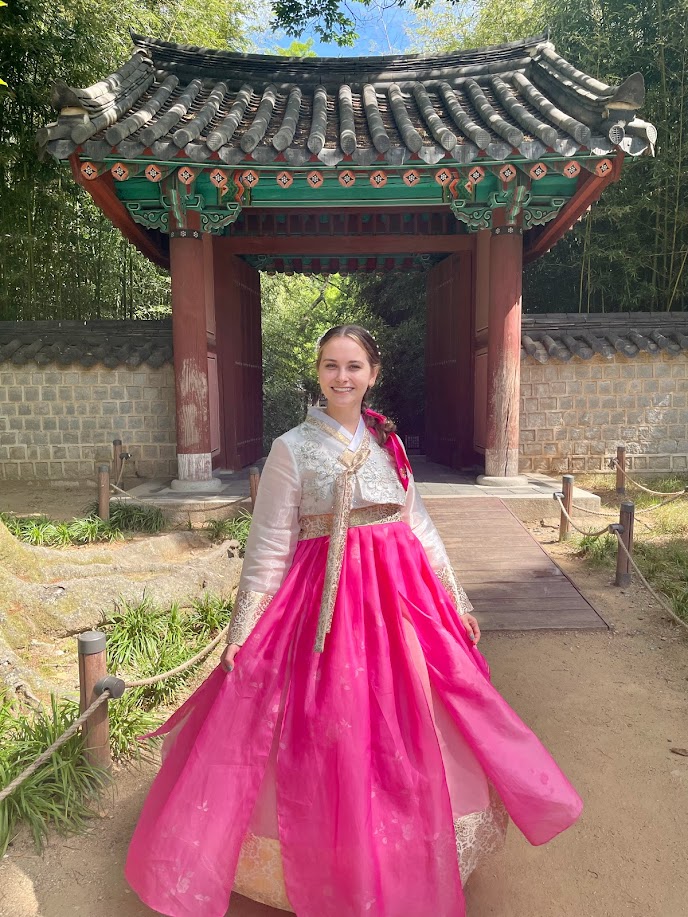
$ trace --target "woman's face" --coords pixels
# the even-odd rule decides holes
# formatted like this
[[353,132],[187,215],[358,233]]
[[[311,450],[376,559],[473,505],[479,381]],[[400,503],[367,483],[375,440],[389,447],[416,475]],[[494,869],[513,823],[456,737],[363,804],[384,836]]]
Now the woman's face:
[[322,392],[328,400],[328,406],[346,408],[355,406],[360,410],[361,403],[368,389],[376,381],[378,369],[372,366],[365,350],[356,340],[348,336],[331,338],[323,347],[318,368],[318,377]]

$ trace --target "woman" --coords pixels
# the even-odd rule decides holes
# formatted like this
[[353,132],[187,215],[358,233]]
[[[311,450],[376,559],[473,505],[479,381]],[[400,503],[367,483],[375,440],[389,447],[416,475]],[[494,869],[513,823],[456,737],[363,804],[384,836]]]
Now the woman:
[[502,844],[508,813],[532,844],[542,844],[576,821],[582,801],[540,743],[490,685],[487,666],[476,647],[481,633],[465,593],[455,580],[444,547],[418,495],[406,455],[388,420],[366,408],[365,398],[376,381],[381,361],[374,341],[365,329],[349,324],[331,329],[319,342],[318,377],[328,408],[310,410],[304,423],[275,440],[263,471],[227,646],[220,666],[158,732],[171,732],[163,766],[151,790],[132,841],[127,866],[127,879],[145,902],[165,915],[223,917],[232,889],[303,917],[456,917],[465,913],[462,886],[481,857]]

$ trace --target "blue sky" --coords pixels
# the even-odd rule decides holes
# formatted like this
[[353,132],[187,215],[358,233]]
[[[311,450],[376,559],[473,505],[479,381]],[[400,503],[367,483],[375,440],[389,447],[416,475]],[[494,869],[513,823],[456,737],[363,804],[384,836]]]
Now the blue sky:
[[[357,20],[357,30],[360,36],[352,47],[340,47],[333,43],[323,44],[310,32],[305,33],[299,40],[304,41],[310,38],[314,39],[313,49],[318,56],[358,56],[403,53],[408,51],[409,42],[405,30],[414,20],[408,9],[395,6],[385,9],[384,0],[367,8],[356,2],[347,4]],[[286,36],[267,32],[255,39],[261,53],[268,53],[276,46],[288,46],[292,40]]]

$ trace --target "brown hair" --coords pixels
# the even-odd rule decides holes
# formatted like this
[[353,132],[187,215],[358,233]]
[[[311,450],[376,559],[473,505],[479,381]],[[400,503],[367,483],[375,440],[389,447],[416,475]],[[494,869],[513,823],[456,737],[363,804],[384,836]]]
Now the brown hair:
[[[322,352],[325,344],[334,338],[347,336],[357,342],[364,350],[372,368],[380,367],[381,363],[380,352],[372,335],[362,326],[354,324],[346,324],[330,328],[318,341],[318,352],[316,362],[318,368],[322,358]],[[376,418],[364,414],[368,407],[366,396],[362,402],[361,409],[366,425],[371,431],[380,445],[384,446],[390,434],[396,432],[396,425],[386,417],[383,423]]]

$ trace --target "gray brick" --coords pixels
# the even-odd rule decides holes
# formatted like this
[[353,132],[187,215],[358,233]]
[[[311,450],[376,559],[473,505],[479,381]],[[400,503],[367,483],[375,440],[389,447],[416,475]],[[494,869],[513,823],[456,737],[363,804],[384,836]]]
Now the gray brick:
[[98,376],[98,380],[101,385],[115,385],[117,382],[117,376],[116,372],[112,371],[99,371]]
[[16,462],[7,462],[3,464],[3,471],[5,479],[10,480],[16,480],[20,479],[20,465]]
[[132,413],[133,409],[133,403],[129,401],[119,401],[119,415],[128,415]]
[[10,430],[23,431],[24,417],[11,417],[9,420],[9,426]]
[[145,401],[138,401],[134,403],[134,413],[140,415],[145,415],[151,413],[151,406],[149,402]]
[[45,380],[44,379],[44,373],[39,371],[37,372],[31,372],[31,385],[43,385]]
[[142,400],[142,395],[143,387],[136,385],[126,385],[126,396],[127,400],[131,401]]
[[27,446],[24,444],[19,444],[21,445],[10,446],[9,451],[9,456],[10,460],[21,461],[25,461],[27,458]]
[[17,405],[18,412],[18,416],[25,417],[25,418],[31,416],[32,412],[32,405],[25,403],[21,403]]
[[81,381],[82,374],[80,372],[72,371],[67,371],[63,373],[63,384],[68,385],[79,385]]
[[21,387],[15,386],[10,386],[7,391],[8,400],[15,403],[23,401],[23,391]]
[[44,480],[48,478],[49,474],[49,466],[48,462],[37,461],[34,466],[34,473],[36,478],[40,480]]
[[653,363],[653,374],[654,378],[664,378],[671,377],[672,374],[671,369],[672,369],[671,365],[665,362],[655,361]]
[[61,416],[65,414],[65,403],[58,401],[54,401],[56,402],[51,402],[51,413],[56,416]]
[[43,386],[40,391],[41,391],[41,400],[47,402],[53,402],[57,400],[57,388],[53,386]]
[[114,415],[118,413],[118,403],[113,401],[104,401],[102,404],[102,411],[103,415]]
[[109,385],[108,398],[109,400],[120,401],[124,400],[125,396],[125,390],[124,386],[118,385]]

